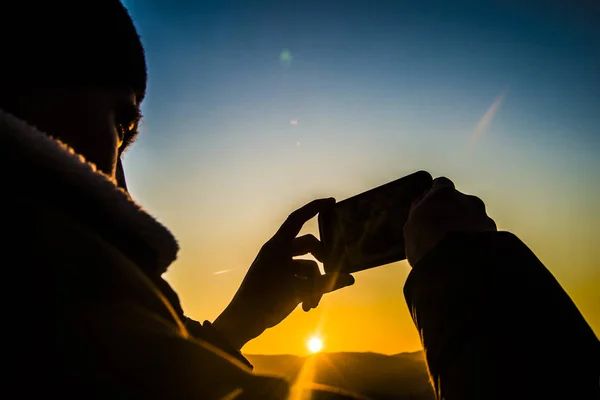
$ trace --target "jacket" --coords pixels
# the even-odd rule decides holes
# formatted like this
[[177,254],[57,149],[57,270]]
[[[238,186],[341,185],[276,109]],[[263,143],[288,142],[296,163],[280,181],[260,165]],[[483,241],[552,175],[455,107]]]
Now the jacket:
[[268,399],[285,399],[290,385],[282,379],[258,376],[252,373],[250,364],[207,323],[200,323],[185,317],[174,290],[160,277],[176,257],[178,246],[172,234],[131,199],[129,195],[69,147],[6,112],[0,111],[0,159],[5,178],[3,200],[5,237],[2,244],[6,274],[4,278],[15,290],[7,298],[11,307],[6,307],[5,319],[14,327],[7,342],[20,349],[10,358],[11,372],[19,382],[14,391],[22,398],[52,395],[57,398]]
[[573,302],[552,275],[522,241],[509,232],[488,232],[484,233],[458,233],[449,236],[413,268],[403,290],[412,316],[421,336],[431,380],[438,398],[447,400],[504,399],[600,399],[600,342]]

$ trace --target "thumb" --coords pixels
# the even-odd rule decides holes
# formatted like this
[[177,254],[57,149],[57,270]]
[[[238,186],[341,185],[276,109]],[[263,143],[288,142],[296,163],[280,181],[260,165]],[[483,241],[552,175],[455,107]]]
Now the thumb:
[[355,280],[353,276],[349,274],[341,273],[328,273],[320,276],[316,278],[315,287],[315,291],[322,294],[331,292],[354,284]]
[[295,281],[295,289],[300,297],[315,296],[320,296],[326,293],[328,293],[353,284],[354,283],[354,279],[352,275],[343,273],[328,273],[330,274],[319,275],[309,279],[304,278],[304,279],[297,278]]
[[305,312],[309,311],[312,308],[317,308],[323,294],[335,291],[344,287],[353,285],[355,281],[354,277],[350,274],[334,273],[320,275],[315,278],[312,294],[307,297],[302,303],[302,307]]

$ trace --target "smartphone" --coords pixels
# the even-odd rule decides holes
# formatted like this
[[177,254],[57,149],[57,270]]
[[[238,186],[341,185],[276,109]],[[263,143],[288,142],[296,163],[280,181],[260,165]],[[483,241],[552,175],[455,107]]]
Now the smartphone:
[[409,214],[411,203],[432,185],[433,178],[427,171],[419,171],[412,174],[336,203],[330,208],[319,213],[318,221],[320,237],[325,249],[324,262],[325,273],[338,272],[353,273],[405,259],[403,228]]

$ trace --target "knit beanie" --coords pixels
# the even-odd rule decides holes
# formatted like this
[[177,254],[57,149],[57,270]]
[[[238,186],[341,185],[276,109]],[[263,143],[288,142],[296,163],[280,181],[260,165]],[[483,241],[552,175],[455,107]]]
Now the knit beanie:
[[0,90],[4,87],[20,88],[102,87],[131,90],[136,94],[138,105],[143,100],[146,90],[147,72],[143,47],[131,17],[126,9],[119,0],[84,0],[30,1],[12,1],[3,8],[0,25]]

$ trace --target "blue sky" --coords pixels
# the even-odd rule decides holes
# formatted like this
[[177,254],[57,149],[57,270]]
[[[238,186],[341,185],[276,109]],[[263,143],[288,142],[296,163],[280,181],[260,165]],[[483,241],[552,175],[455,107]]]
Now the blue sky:
[[[168,276],[194,317],[212,319],[226,305],[258,249],[290,211],[317,196],[333,196],[341,199],[419,169],[451,177],[460,189],[481,196],[501,228],[515,232],[535,251],[571,294],[596,331],[600,330],[600,311],[593,287],[600,285],[596,232],[600,231],[600,212],[597,202],[600,178],[600,28],[596,25],[600,12],[591,2],[532,1],[526,6],[517,1],[328,2],[174,1],[127,0],[126,4],[134,17],[147,52],[149,82],[142,136],[125,157],[129,185],[135,197],[175,231],[183,247],[182,254]],[[338,315],[345,306],[361,301],[365,322],[390,336],[378,344],[354,338],[333,339],[330,349],[393,352],[413,349],[419,345],[400,293],[408,268],[404,262],[361,274],[361,284],[330,297],[328,316],[343,327],[350,323]],[[271,334],[250,344],[251,352],[300,352],[297,343],[273,345],[275,336],[296,334],[298,326],[312,326],[318,317],[295,313]],[[291,62],[280,61],[284,50],[291,54]],[[211,275],[220,270],[232,271],[226,274]],[[391,317],[400,321],[390,328]],[[400,334],[407,340],[393,342]],[[314,222],[306,230],[315,232]]]

